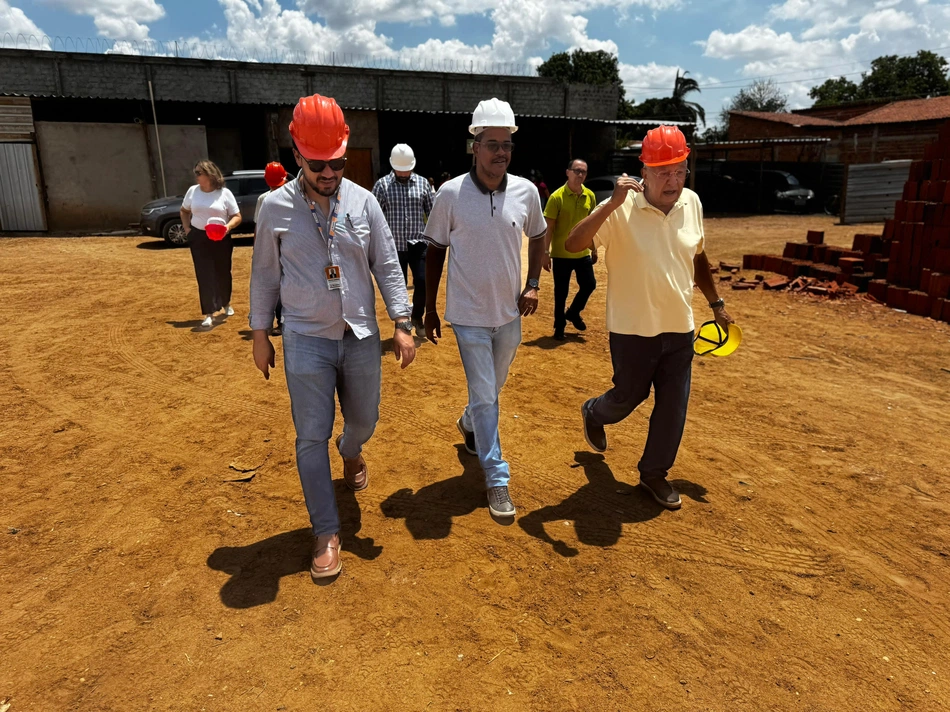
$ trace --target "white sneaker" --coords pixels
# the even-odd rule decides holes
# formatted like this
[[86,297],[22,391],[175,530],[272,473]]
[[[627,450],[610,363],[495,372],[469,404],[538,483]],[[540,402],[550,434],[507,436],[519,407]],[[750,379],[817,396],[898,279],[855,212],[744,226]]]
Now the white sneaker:
[[201,323],[201,328],[211,328],[213,325],[213,320],[211,316],[206,316],[204,320]]
[[234,310],[232,306],[228,305],[225,309],[225,315],[229,317],[234,315]]

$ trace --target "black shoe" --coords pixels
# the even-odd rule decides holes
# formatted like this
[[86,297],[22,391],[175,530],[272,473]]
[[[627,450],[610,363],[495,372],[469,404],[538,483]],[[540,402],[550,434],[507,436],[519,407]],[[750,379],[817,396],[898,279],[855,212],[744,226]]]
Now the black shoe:
[[587,327],[585,323],[579,314],[575,315],[570,313],[566,313],[565,317],[574,327],[578,331],[585,331]]
[[475,439],[475,435],[473,431],[469,431],[465,429],[462,422],[462,418],[459,418],[456,423],[459,431],[462,434],[466,451],[472,455],[477,455]]
[[563,341],[566,339],[564,329],[560,328],[554,330],[553,338],[558,341]]
[[585,402],[582,406],[582,416],[584,436],[586,441],[591,448],[597,452],[605,452],[607,448],[607,443],[606,434],[603,426],[593,423],[591,415],[592,399]]
[[643,479],[642,477],[639,484],[647,490],[657,503],[666,508],[671,510],[680,508],[682,503],[681,499],[678,493],[669,483],[666,478],[661,478]]

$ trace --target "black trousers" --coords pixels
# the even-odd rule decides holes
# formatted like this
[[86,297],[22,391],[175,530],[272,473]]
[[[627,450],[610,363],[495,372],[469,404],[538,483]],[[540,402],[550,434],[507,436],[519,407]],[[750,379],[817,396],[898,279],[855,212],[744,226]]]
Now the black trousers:
[[408,286],[408,273],[411,269],[413,283],[412,310],[412,319],[423,319],[425,309],[426,297],[425,267],[427,246],[425,242],[415,243],[407,243],[407,250],[397,252],[400,264],[404,277]]
[[693,333],[663,333],[651,338],[610,332],[609,340],[613,371],[613,388],[592,401],[591,417],[595,423],[602,425],[617,423],[624,419],[649,396],[651,385],[654,390],[655,401],[649,424],[648,436],[638,468],[642,479],[665,478],[674,463],[684,430],[691,383],[691,364],[693,356]]
[[554,281],[554,326],[556,330],[564,328],[566,324],[565,307],[572,274],[576,274],[578,290],[566,314],[580,316],[596,286],[596,280],[593,269],[593,264],[590,256],[578,258],[552,258],[552,270]]
[[233,247],[233,241],[229,233],[222,241],[211,241],[204,230],[193,228],[189,235],[189,243],[198,285],[201,310],[202,314],[209,315],[230,304],[232,292],[232,279],[231,270]]

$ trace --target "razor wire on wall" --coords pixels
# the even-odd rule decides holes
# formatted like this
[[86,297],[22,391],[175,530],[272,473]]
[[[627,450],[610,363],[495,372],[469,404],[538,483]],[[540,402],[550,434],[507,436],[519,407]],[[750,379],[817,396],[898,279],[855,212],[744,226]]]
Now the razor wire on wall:
[[4,33],[0,39],[0,48],[92,54],[115,54],[264,63],[311,65],[474,74],[518,76],[536,76],[535,68],[528,64],[491,62],[471,59],[445,58],[414,58],[394,54],[390,56],[370,55],[345,52],[315,52],[299,50],[249,50],[224,43],[186,41],[182,40],[168,41],[149,40],[139,41],[114,40],[102,38],[82,38]]

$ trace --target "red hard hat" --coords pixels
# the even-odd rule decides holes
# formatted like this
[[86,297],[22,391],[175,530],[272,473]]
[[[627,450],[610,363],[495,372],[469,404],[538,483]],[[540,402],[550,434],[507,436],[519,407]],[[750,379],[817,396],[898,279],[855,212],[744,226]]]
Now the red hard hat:
[[334,99],[316,94],[310,97],[302,97],[295,107],[289,129],[299,152],[306,160],[330,160],[343,156],[346,150],[349,133],[342,111]]
[[281,163],[277,162],[271,162],[266,165],[264,173],[264,178],[267,185],[273,189],[285,185],[287,178],[287,173]]
[[645,165],[650,167],[663,166],[678,163],[684,160],[689,156],[690,150],[687,146],[684,134],[676,126],[661,126],[647,132],[647,136],[643,139],[640,159]]

